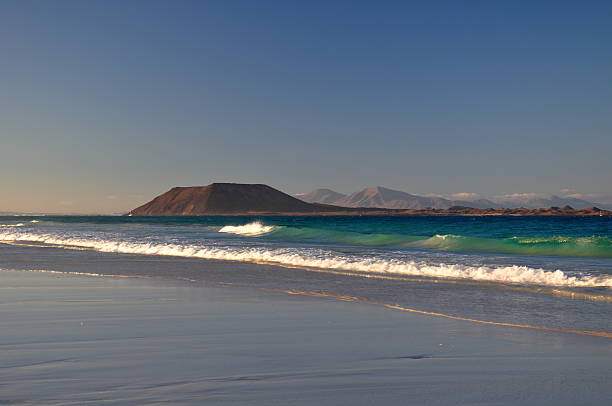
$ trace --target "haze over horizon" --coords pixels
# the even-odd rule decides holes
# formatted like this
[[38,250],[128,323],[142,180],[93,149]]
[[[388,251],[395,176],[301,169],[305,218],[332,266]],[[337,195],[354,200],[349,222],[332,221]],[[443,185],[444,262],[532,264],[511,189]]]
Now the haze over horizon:
[[418,195],[497,195],[523,193],[570,195],[592,201],[612,195],[612,70],[612,3],[607,1],[471,2],[335,2],[61,1],[5,1],[0,4],[2,61],[0,65],[0,82],[4,96],[0,101],[0,212],[113,213],[127,211],[176,186],[205,185],[214,182],[265,183],[291,195],[325,187],[347,194],[376,184]]

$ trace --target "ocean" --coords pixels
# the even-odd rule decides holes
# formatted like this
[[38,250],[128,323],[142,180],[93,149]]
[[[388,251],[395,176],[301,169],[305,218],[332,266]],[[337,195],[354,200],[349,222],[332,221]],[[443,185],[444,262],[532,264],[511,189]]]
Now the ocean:
[[[2,216],[0,220],[0,269],[158,277],[219,285],[273,290],[296,294],[317,295],[351,301],[380,304],[388,307],[462,319],[476,323],[502,324],[541,329],[556,329],[574,333],[609,334],[612,328],[612,217],[425,216],[421,217],[379,216],[270,216],[136,217],[114,216]],[[118,255],[139,257],[144,260],[120,269],[112,267],[112,257]],[[173,268],[155,266],[169,258],[177,261]]]

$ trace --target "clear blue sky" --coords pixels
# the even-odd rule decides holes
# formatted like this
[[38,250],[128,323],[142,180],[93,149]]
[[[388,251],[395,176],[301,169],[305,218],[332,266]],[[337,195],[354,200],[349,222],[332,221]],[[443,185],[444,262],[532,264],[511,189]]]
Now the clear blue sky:
[[568,187],[583,193],[612,194],[612,1],[139,1],[4,1],[0,2],[0,210],[107,212],[128,209],[176,185],[202,185],[217,181],[266,183],[292,194],[326,186],[347,193],[367,186],[382,185],[418,194],[472,192],[487,194],[530,192],[553,193]]

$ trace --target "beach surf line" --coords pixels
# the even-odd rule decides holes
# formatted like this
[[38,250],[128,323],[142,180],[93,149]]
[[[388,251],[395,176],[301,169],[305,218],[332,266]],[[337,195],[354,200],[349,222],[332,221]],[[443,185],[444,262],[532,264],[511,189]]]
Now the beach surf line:
[[462,321],[487,325],[528,329],[584,335],[608,338],[612,338],[612,332],[588,330],[583,330],[567,329],[520,324],[504,322],[499,322],[482,320],[429,311],[414,309],[402,306],[370,301],[369,300],[351,296],[335,295],[327,293],[311,291],[283,290],[273,289],[265,289],[288,294],[332,299],[349,302],[357,302],[366,304],[382,306],[386,308],[396,310],[413,313]]
[[[296,269],[311,272],[371,279],[394,280],[418,283],[435,283],[470,286],[477,288],[487,289],[499,289],[549,295],[581,300],[587,300],[603,302],[612,302],[612,295],[595,294],[571,291],[553,287],[548,288],[535,286],[534,287],[518,286],[509,283],[485,281],[474,281],[450,278],[438,278],[425,276],[421,277],[413,277],[341,270],[326,269],[304,266],[287,264],[271,261],[254,260],[250,261],[245,261],[230,259],[215,259],[194,257],[194,259],[206,261],[208,260],[243,263],[246,262],[254,264],[271,266],[288,269]],[[83,247],[67,244],[57,244],[18,240],[14,241],[2,240],[0,244],[28,247],[41,248],[51,248],[84,251],[104,252],[92,247]],[[124,255],[147,255],[156,256],[156,254],[148,254],[120,253]]]
[[[588,330],[581,330],[567,329],[501,322],[489,321],[476,319],[453,315],[416,309],[395,305],[372,301],[360,297],[345,295],[338,295],[322,292],[311,291],[287,290],[268,288],[255,288],[259,290],[286,294],[321,298],[380,306],[390,309],[429,316],[438,317],[486,325],[508,327],[574,334],[607,338],[612,338],[612,332]],[[138,275],[108,274],[68,271],[44,270],[13,270],[15,271],[34,272],[92,277],[108,277],[141,279],[175,280],[152,276]],[[183,278],[179,281],[195,283],[199,281]],[[232,287],[247,288],[243,286],[229,286]]]

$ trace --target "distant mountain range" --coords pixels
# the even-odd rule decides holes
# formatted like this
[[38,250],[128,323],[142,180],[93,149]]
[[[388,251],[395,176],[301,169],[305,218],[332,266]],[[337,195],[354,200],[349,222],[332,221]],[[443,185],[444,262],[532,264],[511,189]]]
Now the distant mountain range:
[[314,190],[309,193],[294,195],[299,199],[309,203],[331,204],[342,199],[347,196],[329,189],[322,188]]
[[588,207],[599,206],[608,207],[593,202],[571,197],[547,196],[520,194],[499,196],[493,199],[461,200],[454,200],[441,197],[433,197],[413,195],[405,192],[376,186],[347,195],[328,189],[317,189],[308,193],[295,195],[298,199],[311,203],[321,203],[344,207],[361,207],[395,209],[405,209],[420,210],[428,208],[439,209],[447,209],[452,207],[459,206],[483,209],[490,208],[522,208],[534,209],[548,207],[559,207],[570,206],[576,209],[583,209]]
[[409,209],[418,210],[427,208],[442,209],[447,209],[454,206],[462,206],[476,208],[499,208],[502,207],[489,200],[481,199],[474,201],[451,200],[440,197],[430,197],[413,195],[405,192],[390,189],[379,186],[376,186],[353,193],[347,196],[329,189],[317,189],[305,194],[296,195],[296,197],[310,203],[320,203],[331,204],[343,207],[361,207],[376,208],[399,209]]
[[[188,216],[211,215],[398,215],[519,215],[523,216],[542,215],[611,216],[612,211],[606,211],[593,207],[583,210],[576,210],[570,207],[554,207],[536,210],[486,207],[482,208],[474,207],[475,202],[455,201],[438,197],[429,197],[415,196],[404,192],[378,187],[371,188],[346,196],[327,190],[314,191],[302,198],[330,199],[340,197],[336,205],[306,202],[263,184],[214,183],[207,186],[175,187],[128,213],[131,216]],[[491,201],[480,201],[476,204],[490,206]],[[464,206],[472,203],[472,207]]]
[[562,197],[554,195],[548,196],[515,194],[513,195],[503,195],[492,199],[498,204],[504,207],[510,208],[523,207],[533,209],[547,207],[557,207],[570,206],[576,209],[581,209],[595,206],[607,209],[612,207],[609,205],[599,203],[571,197]]

